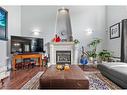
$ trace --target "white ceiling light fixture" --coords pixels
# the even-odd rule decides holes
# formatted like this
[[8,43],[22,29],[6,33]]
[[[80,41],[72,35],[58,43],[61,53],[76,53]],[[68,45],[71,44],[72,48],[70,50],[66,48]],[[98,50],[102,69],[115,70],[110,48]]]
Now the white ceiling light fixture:
[[32,30],[33,35],[38,36],[40,33],[40,29],[36,28]]
[[57,10],[59,11],[59,12],[63,14],[65,14],[69,13],[69,10],[67,8],[63,7]]

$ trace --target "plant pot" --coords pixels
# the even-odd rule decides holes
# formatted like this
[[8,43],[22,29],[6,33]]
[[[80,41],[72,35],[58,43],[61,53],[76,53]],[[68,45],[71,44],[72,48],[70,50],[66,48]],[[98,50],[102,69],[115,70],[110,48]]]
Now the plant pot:
[[108,61],[102,61],[102,63],[108,63]]
[[89,57],[89,62],[92,63],[93,63],[94,59],[93,57]]

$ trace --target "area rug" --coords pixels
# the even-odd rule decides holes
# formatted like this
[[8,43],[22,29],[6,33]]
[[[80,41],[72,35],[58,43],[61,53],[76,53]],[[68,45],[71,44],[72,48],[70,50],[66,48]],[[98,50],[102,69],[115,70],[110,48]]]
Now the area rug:
[[85,71],[85,76],[87,76],[89,81],[89,89],[92,90],[116,90],[114,89],[118,90],[116,89],[121,89],[121,88],[105,77],[100,73],[96,72],[98,73],[88,72],[86,73]]
[[[88,78],[89,82],[89,89],[92,90],[110,90],[117,89],[115,90],[122,89],[120,87],[115,84],[105,77],[99,72],[84,72],[84,76],[86,76]],[[39,72],[30,80],[20,89],[38,89],[39,87],[39,80],[40,76],[45,72],[41,71]]]
[[39,87],[39,82],[40,76],[45,72],[41,71],[39,72],[30,80],[20,89],[38,89]]

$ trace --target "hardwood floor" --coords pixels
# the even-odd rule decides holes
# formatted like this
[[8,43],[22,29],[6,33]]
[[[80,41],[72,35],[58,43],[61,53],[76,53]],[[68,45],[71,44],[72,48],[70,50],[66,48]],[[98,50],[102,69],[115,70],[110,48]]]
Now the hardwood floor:
[[[43,67],[33,67],[35,68],[21,70],[13,71],[11,71],[10,76],[8,78],[4,79],[4,84],[2,88],[0,85],[0,89],[19,89],[26,83],[34,76],[40,71],[43,71],[47,69]],[[98,69],[91,67],[86,67],[86,65],[84,69],[83,66],[80,66],[80,68],[86,72],[89,71],[98,71]]]
[[3,89],[19,89],[28,81],[40,71],[42,71],[46,69],[43,67],[33,67],[35,68],[21,70],[13,71],[11,72],[9,77],[5,79],[4,78],[4,83],[3,87],[0,88]]
[[96,68],[91,66],[84,65],[86,66],[80,65],[79,66],[83,71],[88,72],[86,71],[91,72],[97,71],[95,72],[100,71]]

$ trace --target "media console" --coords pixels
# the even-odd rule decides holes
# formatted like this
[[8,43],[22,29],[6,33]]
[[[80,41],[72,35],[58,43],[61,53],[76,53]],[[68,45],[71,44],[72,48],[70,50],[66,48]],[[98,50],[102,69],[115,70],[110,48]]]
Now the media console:
[[29,54],[19,54],[13,55],[12,64],[12,69],[15,70],[16,70],[16,60],[19,59],[24,60],[22,59],[31,58],[38,58],[38,65],[41,66],[42,64],[42,54],[37,53],[39,54],[36,53],[34,54],[35,53],[31,53]]

